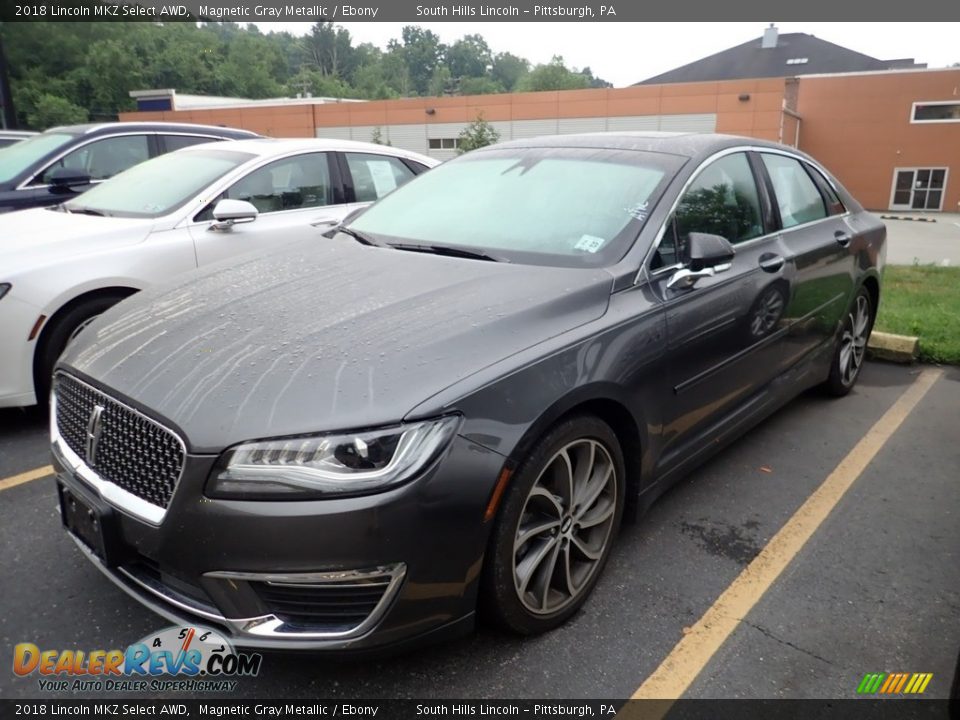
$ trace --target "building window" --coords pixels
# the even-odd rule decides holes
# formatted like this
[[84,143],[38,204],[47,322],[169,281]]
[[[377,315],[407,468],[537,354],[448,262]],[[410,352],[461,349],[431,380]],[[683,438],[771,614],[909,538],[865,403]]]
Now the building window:
[[454,150],[459,148],[460,142],[459,138],[430,138],[428,146],[430,150]]
[[912,109],[911,122],[916,123],[939,123],[960,122],[960,102],[947,101],[945,102],[918,102],[913,104]]
[[810,61],[805,57],[803,58],[792,58],[787,60],[785,64],[792,65],[797,65],[806,64]]
[[947,168],[896,168],[894,172],[893,186],[891,196],[890,209],[897,210],[928,210],[939,211],[942,207],[943,198],[947,182]]

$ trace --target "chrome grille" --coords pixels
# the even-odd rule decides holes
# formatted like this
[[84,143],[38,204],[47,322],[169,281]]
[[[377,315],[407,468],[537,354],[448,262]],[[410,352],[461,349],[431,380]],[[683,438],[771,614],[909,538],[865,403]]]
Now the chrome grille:
[[[167,508],[183,467],[185,456],[183,443],[170,431],[130,408],[70,376],[61,373],[56,376],[55,388],[57,432],[68,447],[103,480],[111,483],[155,506]],[[103,407],[100,418],[101,428],[93,461],[87,455],[88,426],[94,409],[98,405]]]

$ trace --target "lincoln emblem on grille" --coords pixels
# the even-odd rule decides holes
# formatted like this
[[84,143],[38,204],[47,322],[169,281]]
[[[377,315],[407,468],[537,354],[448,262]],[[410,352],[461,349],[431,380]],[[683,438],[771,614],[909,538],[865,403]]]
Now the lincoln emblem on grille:
[[96,463],[95,457],[98,443],[102,429],[101,416],[105,406],[97,404],[92,411],[88,423],[86,437],[86,462],[89,467],[95,467]]

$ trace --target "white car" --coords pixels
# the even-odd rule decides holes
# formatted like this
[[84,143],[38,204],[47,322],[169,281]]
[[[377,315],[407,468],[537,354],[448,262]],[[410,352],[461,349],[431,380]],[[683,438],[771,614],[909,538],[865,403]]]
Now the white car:
[[339,224],[343,218],[438,163],[429,157],[382,145],[322,139],[284,140],[264,138],[197,145],[141,163],[61,205],[5,214],[0,221],[0,407],[32,405],[46,398],[53,366],[68,342],[97,315],[132,293],[187,271],[252,250],[276,246]]

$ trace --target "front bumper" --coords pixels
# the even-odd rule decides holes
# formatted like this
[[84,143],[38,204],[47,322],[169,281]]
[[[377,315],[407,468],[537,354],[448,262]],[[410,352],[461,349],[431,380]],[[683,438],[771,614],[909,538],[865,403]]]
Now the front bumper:
[[[502,456],[457,436],[441,460],[421,477],[389,492],[364,497],[283,502],[216,500],[203,496],[203,486],[216,457],[188,455],[181,480],[161,523],[153,525],[108,502],[103,493],[81,477],[92,471],[67,460],[62,445],[53,443],[54,466],[63,489],[90,507],[101,508],[112,516],[120,548],[109,568],[76,536],[71,534],[85,555],[118,586],[157,613],[176,623],[198,623],[218,627],[237,647],[337,651],[377,649],[471,628],[478,581],[488,530],[482,515],[503,461]],[[332,621],[327,609],[350,616]]]

